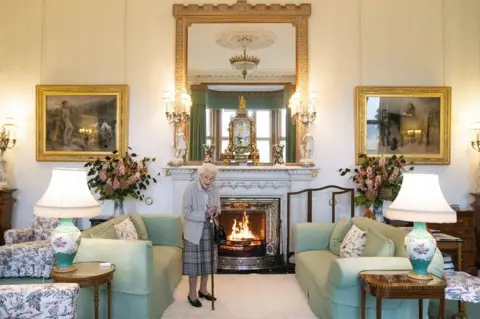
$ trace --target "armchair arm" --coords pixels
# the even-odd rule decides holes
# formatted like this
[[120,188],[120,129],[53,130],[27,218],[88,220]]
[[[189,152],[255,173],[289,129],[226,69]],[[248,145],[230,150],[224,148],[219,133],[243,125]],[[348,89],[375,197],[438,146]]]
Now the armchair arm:
[[105,262],[109,262],[115,265],[115,272],[112,284],[112,291],[141,295],[147,294],[152,291],[151,284],[153,277],[153,262],[152,245],[150,241],[110,239],[88,238],[82,238],[80,246],[75,258],[74,262],[98,261]]
[[34,242],[21,243],[3,246],[2,248],[7,250],[10,257],[9,259],[5,261],[2,277],[40,277],[49,278],[55,261],[54,256],[54,252],[49,241],[32,241]]
[[0,286],[0,318],[43,318],[74,319],[76,311],[77,300],[80,290],[79,284],[61,283],[53,284],[32,284],[10,285],[4,285]]
[[21,228],[19,229],[11,229],[4,232],[4,236],[5,244],[12,244],[26,242],[33,241],[34,239],[34,233],[33,228]]
[[338,288],[346,288],[358,285],[360,280],[359,275],[360,271],[373,270],[411,270],[412,268],[409,259],[405,257],[355,257],[351,258],[339,258],[332,262],[328,276],[330,284]]
[[[345,288],[357,285],[359,282],[359,274],[361,271],[372,270],[411,270],[412,268],[409,258],[403,257],[357,257],[355,258],[339,258],[332,262],[329,274],[329,282],[334,286],[338,288]],[[440,278],[443,276],[443,258],[440,251],[437,248],[431,263],[428,268],[428,272]]]
[[303,251],[318,250],[328,250],[329,248],[330,237],[334,228],[335,224],[329,223],[297,223],[294,228],[294,244],[295,254]]

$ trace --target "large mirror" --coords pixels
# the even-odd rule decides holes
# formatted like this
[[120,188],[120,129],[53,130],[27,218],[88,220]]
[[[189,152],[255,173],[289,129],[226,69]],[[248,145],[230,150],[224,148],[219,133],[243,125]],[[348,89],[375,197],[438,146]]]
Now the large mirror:
[[187,164],[200,163],[204,157],[204,144],[215,144],[214,161],[221,164],[229,141],[228,125],[238,106],[239,97],[244,97],[248,116],[254,119],[257,145],[260,155],[260,164],[272,163],[272,146],[276,144],[284,145],[284,158],[287,163],[296,163],[300,158],[300,135],[296,132],[300,129],[292,124],[288,100],[295,91],[308,92],[308,19],[311,9],[310,4],[295,5],[259,4],[253,5],[241,0],[231,5],[173,5],[173,12],[176,22],[176,51],[175,86],[176,92],[187,91],[191,96],[192,102],[190,122],[185,128],[188,144]]

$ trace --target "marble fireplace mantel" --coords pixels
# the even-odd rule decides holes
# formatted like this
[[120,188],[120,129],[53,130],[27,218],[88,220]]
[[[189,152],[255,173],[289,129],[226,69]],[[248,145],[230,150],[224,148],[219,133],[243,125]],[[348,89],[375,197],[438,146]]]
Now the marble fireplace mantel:
[[[221,197],[246,197],[269,198],[281,198],[281,204],[280,213],[282,221],[282,236],[284,247],[286,243],[286,235],[285,237],[287,212],[286,205],[287,193],[301,190],[311,188],[310,183],[317,177],[318,167],[286,166],[217,166],[219,170],[216,181]],[[188,183],[197,178],[197,170],[200,166],[180,166],[163,168],[166,177],[171,179],[172,184],[173,206],[173,212],[180,214],[182,210],[182,199],[184,190]],[[307,202],[295,202],[290,204],[295,206],[294,211],[303,211]],[[297,216],[292,216],[291,220],[294,224]]]

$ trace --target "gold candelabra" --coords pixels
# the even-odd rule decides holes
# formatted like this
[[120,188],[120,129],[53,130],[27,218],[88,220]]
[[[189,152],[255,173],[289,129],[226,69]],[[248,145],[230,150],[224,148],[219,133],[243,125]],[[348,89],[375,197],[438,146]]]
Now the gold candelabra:
[[[475,122],[477,123],[471,123],[469,128],[470,132],[470,143],[472,148],[479,153],[480,153],[480,122]],[[477,184],[476,193],[480,193],[480,161],[479,163],[477,177]]]
[[313,123],[316,118],[315,104],[316,98],[315,94],[311,94],[311,98],[306,101],[302,101],[301,93],[297,92],[292,95],[289,102],[289,106],[291,110],[291,120],[293,125],[301,124],[300,130],[301,142],[301,159],[299,162],[301,166],[314,166],[315,164],[311,157],[313,154],[313,150],[314,144],[312,135],[308,133],[308,125]]
[[190,119],[190,109],[192,102],[190,95],[186,92],[182,92],[182,93],[175,97],[168,95],[164,96],[164,101],[166,110],[165,114],[169,124],[173,124],[175,127],[179,127],[181,124],[188,123]]
[[291,119],[293,125],[299,124],[303,124],[304,126],[308,126],[308,124],[313,124],[316,118],[315,103],[314,99],[309,100],[306,105],[302,101],[300,93],[296,91],[292,96],[290,100],[289,106],[291,110]]

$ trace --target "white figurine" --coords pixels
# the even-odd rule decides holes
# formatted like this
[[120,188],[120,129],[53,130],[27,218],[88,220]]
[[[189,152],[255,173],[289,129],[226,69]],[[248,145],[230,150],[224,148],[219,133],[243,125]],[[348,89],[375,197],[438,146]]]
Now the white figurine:
[[180,131],[176,133],[176,140],[175,157],[175,161],[181,163],[183,162],[183,158],[186,153],[187,148],[187,144],[186,142],[184,132]]
[[315,165],[312,159],[313,154],[314,150],[314,139],[311,133],[306,133],[303,139],[302,144],[302,159],[300,160],[300,164],[304,166],[313,166]]

